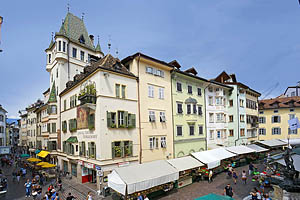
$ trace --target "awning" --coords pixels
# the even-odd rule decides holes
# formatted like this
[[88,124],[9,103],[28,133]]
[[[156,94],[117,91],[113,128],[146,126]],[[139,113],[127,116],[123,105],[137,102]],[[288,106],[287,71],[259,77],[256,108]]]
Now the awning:
[[42,161],[40,159],[36,158],[28,158],[27,161],[32,162],[37,162]]
[[35,149],[35,154],[37,154],[42,150],[37,149],[36,151]]
[[251,153],[257,152],[256,151],[248,147],[243,145],[238,145],[240,146],[233,146],[224,148],[226,149],[226,150],[239,155]]
[[198,168],[199,167],[203,166],[205,165],[194,158],[190,156],[186,156],[184,157],[178,158],[167,160],[167,162],[173,166],[173,167],[179,171],[184,171],[190,169]]
[[141,164],[131,165],[114,169],[112,173],[108,175],[108,186],[114,190],[124,195],[127,188],[128,195],[136,192],[141,191],[173,181],[178,180],[179,176],[179,171],[170,165],[167,161],[163,160],[159,160],[155,161]]
[[48,164],[51,164],[47,162],[40,162],[35,165],[40,166]]
[[78,143],[78,140],[76,136],[73,136],[69,137],[66,141],[66,142],[71,143]]
[[[290,157],[292,157],[294,162],[293,163],[296,171],[300,172],[300,155],[295,154]],[[284,160],[285,159],[281,159],[277,161],[274,162],[280,163],[282,165],[286,166],[286,164]]]
[[57,165],[53,164],[47,163],[49,164],[42,165],[42,168],[48,168],[57,167],[55,166]]
[[207,164],[209,170],[210,169],[214,168],[220,165],[221,160],[222,160],[236,156],[236,154],[234,154],[228,151],[223,148],[217,148],[211,150],[198,152],[192,153],[193,158],[194,157],[201,162]]
[[219,195],[212,193],[209,194],[195,199],[196,200],[234,200],[234,199],[228,196]]
[[[300,139],[298,138],[292,138],[294,139],[289,139],[289,143],[291,146],[295,146],[300,145]],[[281,139],[281,141],[288,143],[288,140],[286,139]]]
[[248,147],[255,150],[255,151],[259,153],[259,152],[263,152],[268,151],[268,149],[261,147],[255,144],[251,144],[246,146]]
[[42,150],[41,152],[36,155],[43,158],[45,158],[50,152]]
[[21,157],[22,158],[26,157],[30,157],[30,155],[28,154],[21,154],[20,158]]
[[283,141],[277,139],[273,139],[273,140],[257,141],[259,143],[269,147],[278,147],[287,145],[287,143]]

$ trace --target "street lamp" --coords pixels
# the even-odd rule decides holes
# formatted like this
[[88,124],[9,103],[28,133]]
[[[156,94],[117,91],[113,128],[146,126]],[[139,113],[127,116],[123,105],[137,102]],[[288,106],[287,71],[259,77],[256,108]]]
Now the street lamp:
[[[1,27],[3,22],[3,18],[4,17],[0,16],[0,45],[1,43]],[[1,52],[4,50],[0,49],[0,53]]]

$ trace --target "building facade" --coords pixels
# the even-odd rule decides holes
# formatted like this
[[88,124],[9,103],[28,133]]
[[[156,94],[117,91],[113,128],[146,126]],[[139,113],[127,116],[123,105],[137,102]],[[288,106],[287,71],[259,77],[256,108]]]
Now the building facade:
[[296,117],[300,118],[300,97],[296,96],[291,97],[286,97],[270,99],[260,100],[259,103],[259,135],[258,139],[261,140],[278,139],[299,138],[298,130],[293,130],[292,132],[289,128],[288,121],[289,120]]
[[189,69],[185,71],[181,71],[178,67],[172,73],[172,100],[173,112],[172,119],[173,117],[174,143],[174,158],[190,155],[192,153],[206,150],[206,137],[205,114],[205,97],[204,88],[208,85],[208,81],[204,79],[197,76],[197,71],[193,68]]
[[2,106],[1,104],[0,107],[0,146],[6,146],[6,118],[7,118],[6,116],[7,112]]
[[27,145],[27,112],[25,111],[19,111],[20,115],[20,135],[19,146],[26,147]]

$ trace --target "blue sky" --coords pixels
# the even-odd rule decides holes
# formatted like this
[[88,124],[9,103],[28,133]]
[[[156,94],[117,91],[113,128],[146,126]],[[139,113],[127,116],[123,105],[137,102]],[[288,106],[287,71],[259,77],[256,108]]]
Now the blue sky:
[[57,32],[67,11],[67,4],[70,3],[70,12],[78,16],[85,12],[84,20],[89,34],[99,35],[103,51],[107,53],[107,45],[110,34],[112,47],[111,51],[113,55],[118,47],[120,59],[139,51],[143,53],[165,61],[178,60],[184,69],[194,66],[198,71],[198,75],[205,78],[214,78],[225,69],[229,73],[235,73],[239,81],[262,93],[279,82],[279,86],[272,91],[271,97],[281,94],[287,86],[295,85],[300,79],[300,7],[297,0],[197,0],[184,1],[166,0],[139,0],[101,1],[97,0],[73,1],[54,0],[48,1],[33,0],[25,1],[1,1],[0,10],[0,15],[4,17],[1,33],[1,47],[3,51],[0,55],[0,102],[8,112],[8,116],[17,116],[18,110],[23,109],[38,98],[42,98],[42,92],[49,88],[49,74],[45,71],[46,55],[44,51],[49,45],[51,38],[51,32]]

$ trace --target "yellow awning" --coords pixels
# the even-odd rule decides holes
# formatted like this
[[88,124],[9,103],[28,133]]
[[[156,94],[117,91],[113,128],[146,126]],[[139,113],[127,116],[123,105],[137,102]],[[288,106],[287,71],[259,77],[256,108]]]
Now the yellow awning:
[[36,165],[38,166],[42,166],[47,164],[51,164],[47,162],[41,162]]
[[41,151],[41,152],[36,155],[43,158],[44,158],[51,152],[45,151]]
[[36,158],[28,158],[27,161],[32,162],[37,162],[42,161],[40,159]]
[[57,165],[53,164],[47,163],[49,164],[42,165],[42,168],[48,168],[57,167],[55,166]]

